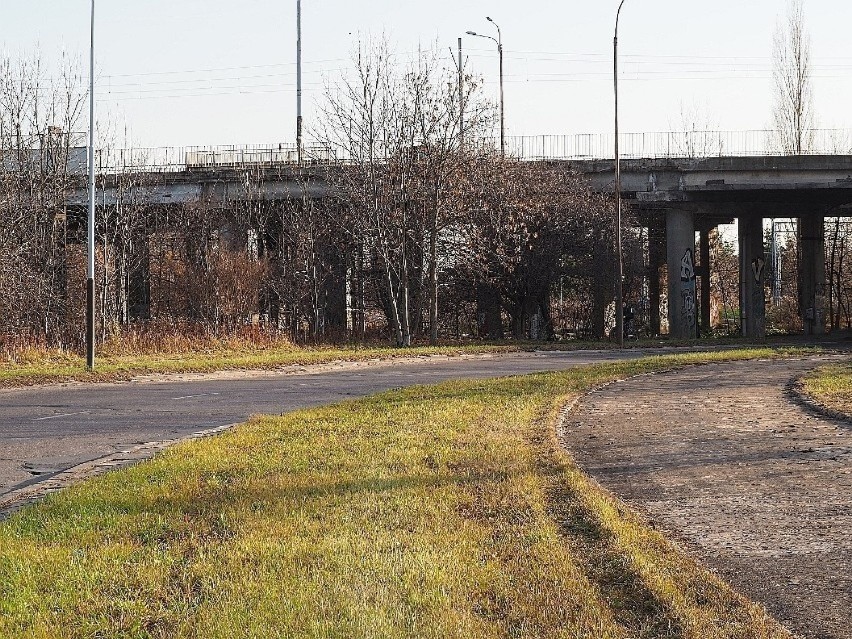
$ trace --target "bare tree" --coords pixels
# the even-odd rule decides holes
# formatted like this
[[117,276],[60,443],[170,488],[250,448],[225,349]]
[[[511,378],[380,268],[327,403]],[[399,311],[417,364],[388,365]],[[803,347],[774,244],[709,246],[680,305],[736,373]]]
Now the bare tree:
[[675,152],[681,157],[693,159],[721,156],[725,153],[724,142],[718,128],[718,120],[711,116],[704,106],[695,103],[688,105],[682,102],[680,106],[679,121],[672,126],[672,142]]
[[814,122],[813,97],[811,69],[810,36],[805,25],[803,7],[803,0],[790,0],[786,19],[778,25],[774,39],[773,53],[774,65],[773,76],[775,88],[775,102],[773,114],[778,150],[784,153],[797,155],[808,151],[812,141]]
[[[602,196],[595,195],[582,177],[544,164],[505,161],[497,156],[481,160],[469,168],[471,185],[470,212],[464,235],[469,239],[470,279],[486,282],[511,320],[512,333],[516,339],[553,337],[554,331],[551,302],[553,291],[562,281],[577,282],[583,299],[611,299],[606,277],[600,278],[595,275],[609,273],[613,255],[611,208]],[[606,301],[589,308],[588,323],[594,324],[598,336],[603,338]]]
[[0,342],[4,332],[30,336],[37,341],[68,341],[74,328],[69,316],[73,306],[69,291],[67,271],[69,262],[65,204],[74,180],[74,163],[82,164],[74,154],[73,131],[80,118],[84,96],[79,68],[65,57],[53,78],[47,77],[40,57],[35,55],[29,58],[14,60],[7,57],[0,58],[0,229],[0,283],[3,293],[0,303]]
[[[458,95],[457,74],[433,51],[421,52],[409,67],[398,71],[386,41],[360,43],[354,55],[354,74],[330,86],[326,92],[322,120],[315,136],[346,159],[346,166],[333,169],[328,176],[352,214],[345,219],[354,244],[362,247],[376,274],[382,273],[376,288],[396,344],[406,347],[421,329],[424,309],[429,308],[430,340],[436,342],[441,237],[459,208],[452,204],[457,193],[452,187],[452,177],[460,167]],[[489,111],[475,96],[480,84],[468,81],[466,124],[468,139],[475,139],[487,124]]]

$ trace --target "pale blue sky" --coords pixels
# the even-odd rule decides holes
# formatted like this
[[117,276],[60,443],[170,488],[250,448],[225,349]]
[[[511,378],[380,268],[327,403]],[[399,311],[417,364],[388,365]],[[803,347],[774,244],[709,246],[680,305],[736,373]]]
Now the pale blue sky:
[[[127,121],[137,144],[153,146],[172,145],[290,142],[294,136],[295,104],[295,0],[97,0],[99,118],[109,113]],[[388,1],[303,0],[306,120],[311,121],[325,76],[332,77],[346,66],[356,35],[386,33],[401,57],[436,42],[447,55],[467,29],[491,34],[486,14],[502,26],[506,54],[506,109],[509,134],[562,134],[610,131],[612,118],[611,73],[611,37],[617,0],[566,0],[559,2],[490,0],[409,2]],[[773,30],[787,0],[719,0],[700,2],[677,0],[627,0],[621,28],[623,129],[633,131],[666,130],[679,124],[680,103],[700,105],[723,130],[766,128],[771,118],[770,56]],[[848,39],[849,5],[838,0],[804,0],[812,44],[818,124],[827,127],[852,127],[852,40]],[[45,60],[56,58],[62,49],[87,60],[89,0],[0,0],[2,20],[0,47],[12,55],[40,49]],[[497,55],[485,40],[464,37],[470,64],[489,81],[487,87],[496,97]]]

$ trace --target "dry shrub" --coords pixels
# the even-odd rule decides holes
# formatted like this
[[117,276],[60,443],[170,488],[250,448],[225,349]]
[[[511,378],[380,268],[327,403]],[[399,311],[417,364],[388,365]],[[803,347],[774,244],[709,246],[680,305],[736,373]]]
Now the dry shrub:
[[48,346],[43,336],[34,336],[25,331],[17,334],[12,333],[0,334],[0,364],[9,365],[20,365],[44,363],[50,362],[55,363],[69,362],[75,359],[74,353],[67,349]]
[[265,326],[243,325],[216,330],[201,322],[179,321],[150,321],[144,323],[134,324],[108,338],[101,348],[102,354],[109,356],[152,355],[172,355],[203,352],[265,350],[275,348],[287,348],[293,346],[286,334]]
[[[109,336],[97,349],[98,356],[113,357],[175,355],[185,354],[267,350],[294,348],[287,333],[262,325],[246,325],[216,330],[200,322],[180,321],[150,321],[130,325]],[[43,337],[35,337],[25,333],[0,335],[0,365],[18,365],[78,362],[83,353],[83,348],[61,348],[48,346]]]
[[799,310],[798,302],[797,298],[789,295],[783,295],[779,306],[770,306],[767,312],[766,322],[768,331],[771,332],[789,334],[798,333],[803,330],[803,325]]

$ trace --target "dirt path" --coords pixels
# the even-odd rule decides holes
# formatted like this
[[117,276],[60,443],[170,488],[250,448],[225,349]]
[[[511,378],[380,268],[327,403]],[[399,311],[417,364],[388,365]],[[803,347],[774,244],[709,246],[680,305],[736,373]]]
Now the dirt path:
[[791,380],[826,360],[807,359],[713,364],[619,382],[588,396],[566,422],[564,443],[584,469],[619,496],[648,514],[654,523],[690,544],[707,564],[746,595],[765,604],[775,617],[802,637],[849,638],[852,634],[852,425],[822,418],[798,406],[785,391]]

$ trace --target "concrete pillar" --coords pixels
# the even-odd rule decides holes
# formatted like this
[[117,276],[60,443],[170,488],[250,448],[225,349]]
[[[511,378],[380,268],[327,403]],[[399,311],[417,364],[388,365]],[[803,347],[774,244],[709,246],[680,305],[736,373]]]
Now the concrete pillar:
[[709,335],[712,329],[711,322],[711,292],[710,279],[711,275],[710,260],[710,229],[705,228],[700,231],[700,280],[701,316],[700,328],[702,333]]
[[805,335],[821,335],[825,333],[825,295],[826,287],[824,214],[816,213],[799,219],[798,234],[800,260],[799,269],[799,297],[800,311],[803,321]]
[[692,212],[677,210],[669,210],[666,215],[667,233],[668,295],[669,333],[673,339],[695,339],[697,335],[697,311],[695,261],[695,238],[694,217]]
[[756,339],[764,339],[766,334],[765,303],[765,279],[767,271],[763,239],[763,219],[759,216],[739,217],[738,224],[740,263],[740,313],[742,336]]
[[660,267],[662,263],[662,256],[663,250],[662,239],[652,232],[649,232],[649,271],[648,275],[649,279],[648,291],[649,301],[649,327],[651,336],[658,336],[661,332],[661,321],[660,308],[661,298],[660,275]]

